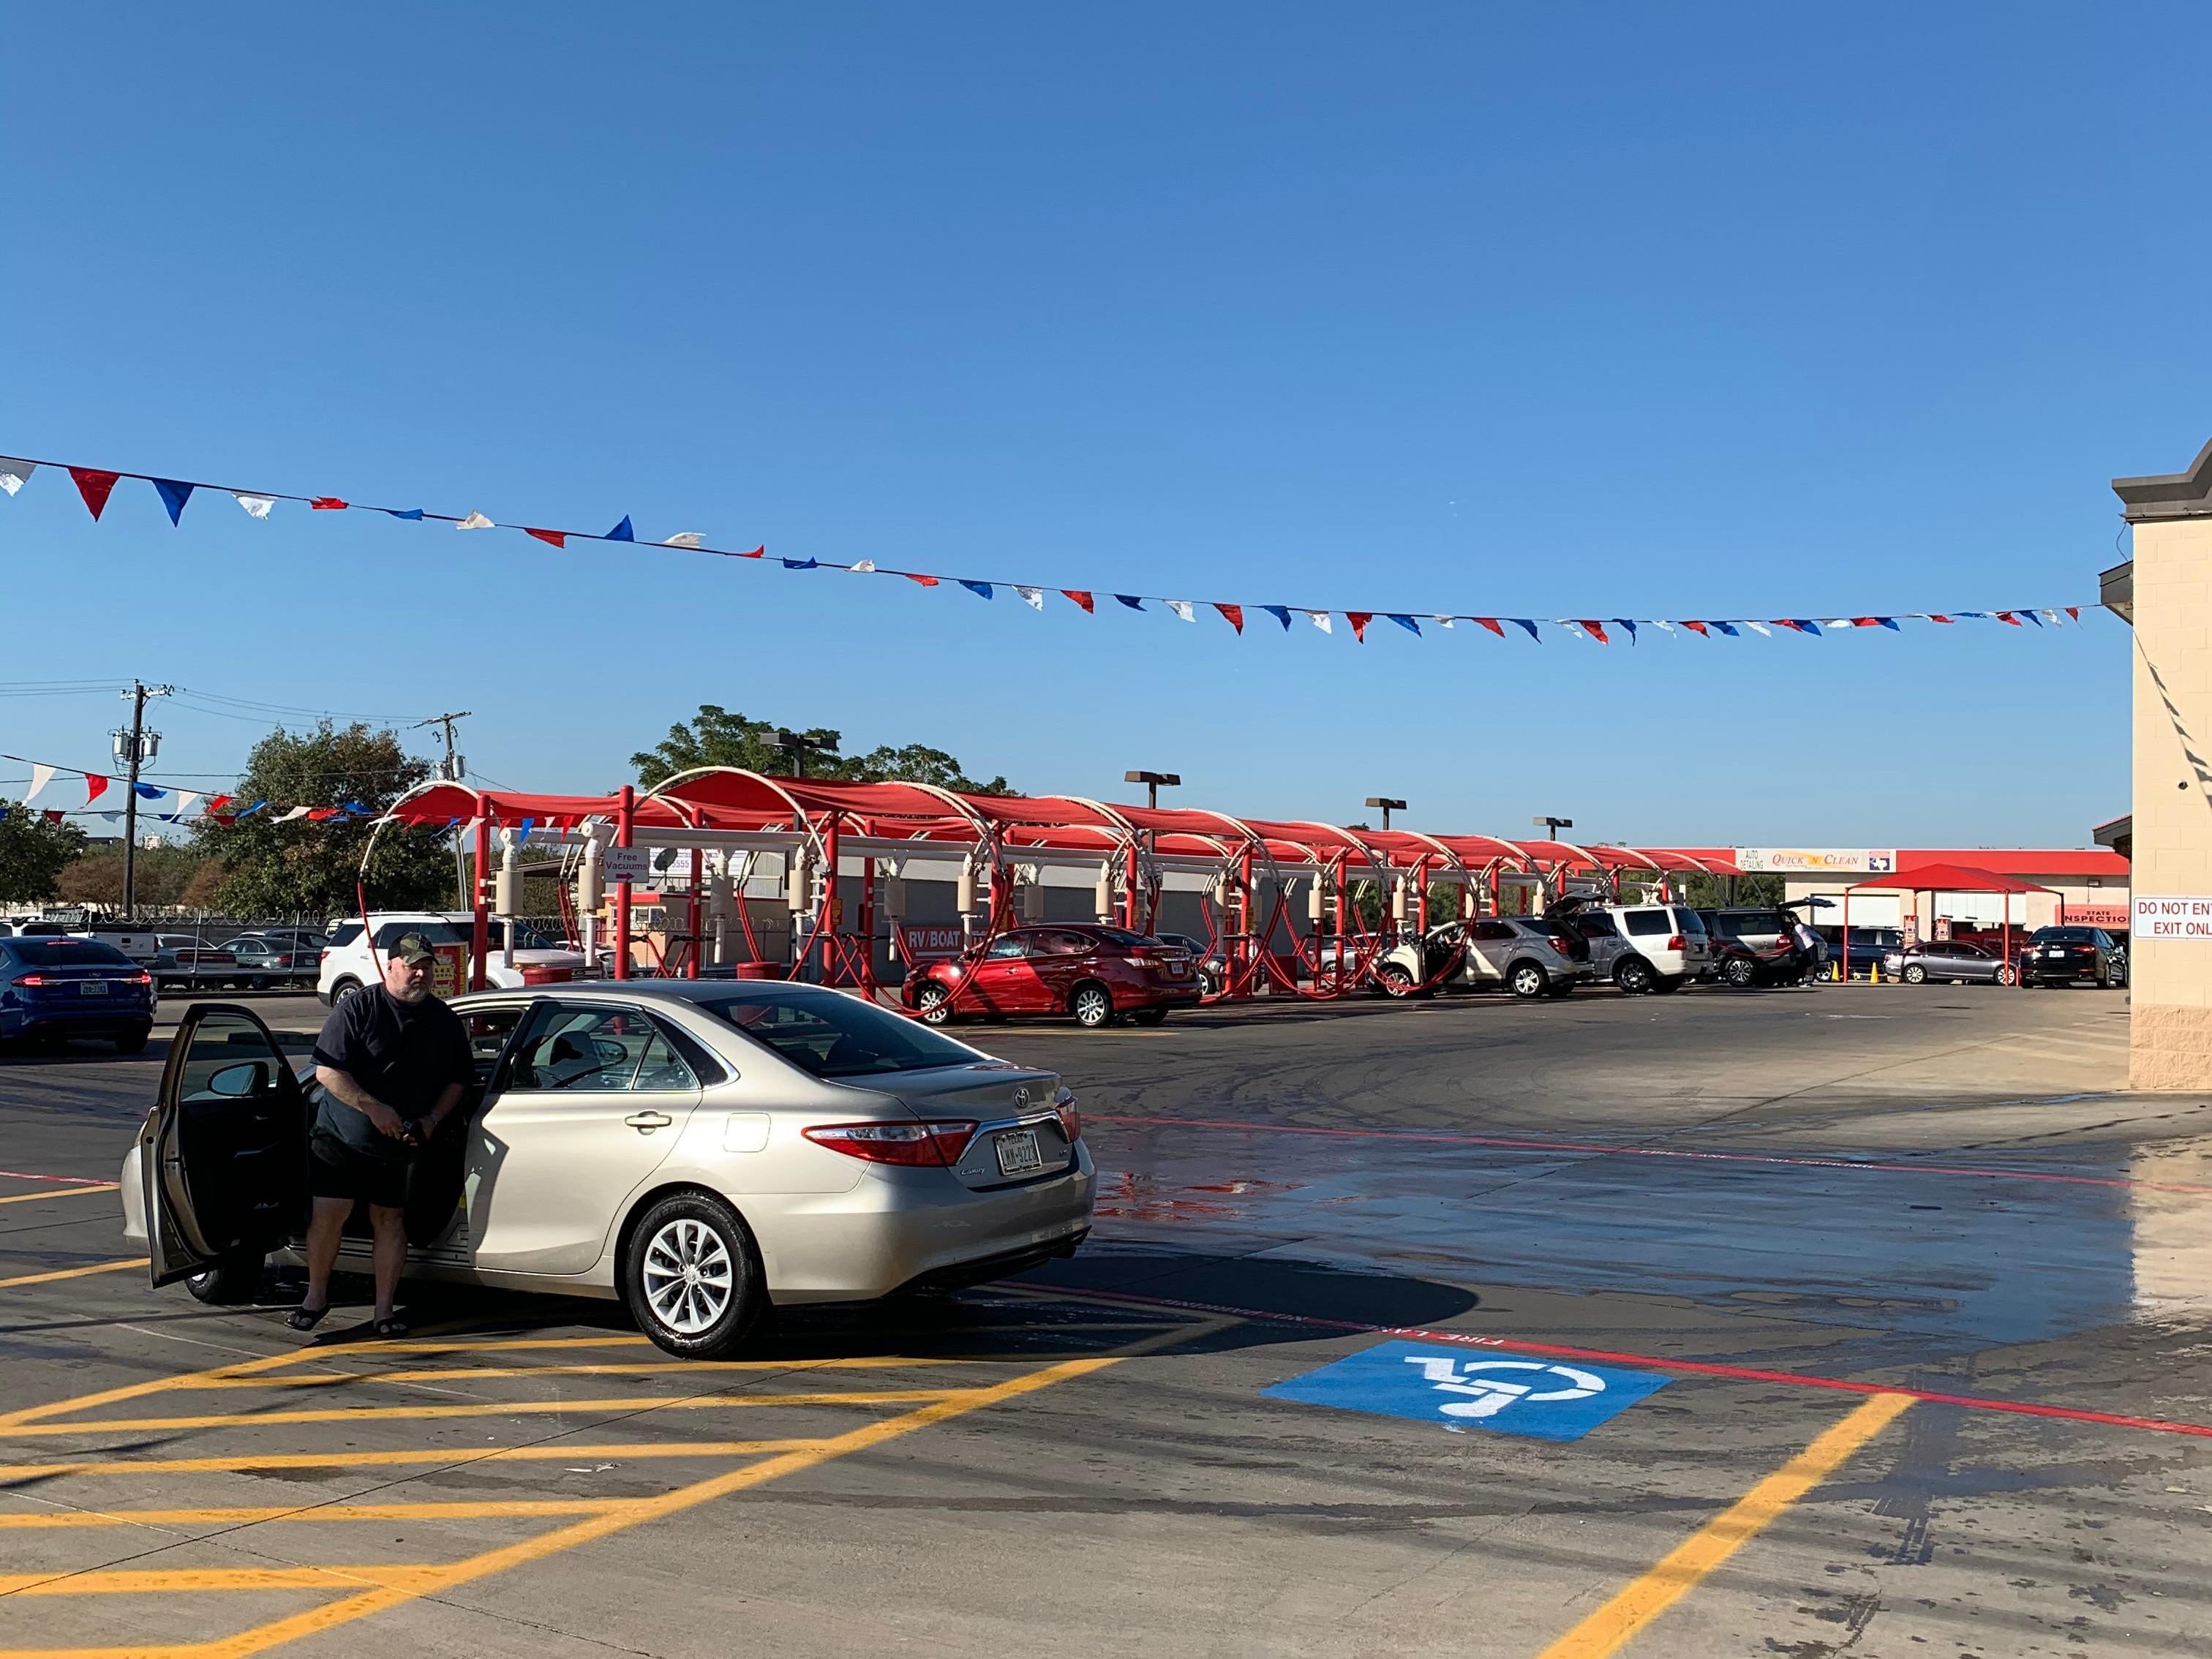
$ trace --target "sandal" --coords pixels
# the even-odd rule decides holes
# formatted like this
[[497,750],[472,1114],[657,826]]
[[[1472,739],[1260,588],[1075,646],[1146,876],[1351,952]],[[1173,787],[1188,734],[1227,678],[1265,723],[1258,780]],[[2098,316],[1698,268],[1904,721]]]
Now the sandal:
[[404,1319],[395,1315],[375,1321],[373,1328],[374,1334],[380,1339],[391,1339],[403,1337],[409,1334],[409,1327]]
[[312,1331],[331,1310],[328,1303],[322,1308],[311,1310],[303,1305],[292,1310],[286,1316],[285,1323],[291,1328],[303,1333]]

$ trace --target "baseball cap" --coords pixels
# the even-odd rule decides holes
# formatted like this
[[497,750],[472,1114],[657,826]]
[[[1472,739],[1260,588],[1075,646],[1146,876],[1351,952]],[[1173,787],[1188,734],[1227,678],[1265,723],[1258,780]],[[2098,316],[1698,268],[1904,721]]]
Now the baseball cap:
[[387,954],[410,965],[432,963],[436,958],[434,951],[426,939],[419,933],[410,932],[402,935],[392,945]]

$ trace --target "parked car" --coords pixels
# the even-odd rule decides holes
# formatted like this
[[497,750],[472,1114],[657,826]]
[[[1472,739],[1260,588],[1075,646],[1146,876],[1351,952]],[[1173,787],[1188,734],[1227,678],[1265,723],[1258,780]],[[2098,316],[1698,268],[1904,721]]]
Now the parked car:
[[1229,968],[1225,952],[1192,936],[1171,933],[1160,933],[1152,936],[1167,945],[1182,949],[1190,954],[1203,996],[1217,996],[1228,981]]
[[[1624,994],[1671,993],[1703,972],[1713,955],[1702,918],[1695,909],[1679,904],[1611,905],[1600,896],[1577,895],[1558,901],[1547,910],[1547,920],[1570,921],[1591,950],[1590,966],[1594,977],[1611,979]],[[1603,930],[1587,925],[1592,916],[1601,916],[1609,926]]]
[[57,1042],[76,1037],[108,1039],[120,1053],[137,1054],[146,1047],[154,1015],[155,989],[152,974],[111,945],[99,940],[65,936],[11,936],[0,939],[0,1041]]
[[[374,951],[365,942],[363,924],[360,918],[340,922],[321,948],[317,974],[317,998],[331,1006],[363,985],[376,982],[382,975],[377,956],[409,932],[421,933],[430,945],[458,944],[467,948],[473,939],[473,917],[467,912],[441,913],[372,912],[368,920],[374,928]],[[583,954],[548,940],[521,924],[515,925],[514,969],[505,966],[506,922],[492,917],[489,928],[490,961],[485,965],[487,986],[513,990],[547,974],[574,973],[588,965]]]
[[1900,928],[1867,927],[1854,926],[1846,930],[1839,927],[1820,930],[1829,939],[1829,957],[1841,972],[1851,978],[1870,977],[1875,965],[1889,953],[1903,950],[1904,938]]
[[1713,949],[1704,976],[1739,988],[1795,984],[1807,975],[1808,959],[1796,939],[1796,917],[1778,908],[1765,908],[1699,910]]
[[2043,927],[2032,934],[2019,954],[2021,975],[2028,985],[2065,985],[2086,978],[2106,988],[2126,985],[2128,977],[2128,958],[2125,943],[2101,928],[2075,926]]
[[1482,917],[1441,924],[1430,929],[1418,946],[1409,939],[1379,951],[1370,970],[1374,988],[1382,994],[1404,998],[1426,989],[1475,990],[1504,988],[1522,1000],[1569,994],[1589,971],[1574,959],[1571,939],[1560,926],[1530,917]]
[[159,987],[183,990],[217,988],[234,980],[239,972],[238,960],[229,951],[204,946],[191,936],[185,936],[185,943],[162,945],[149,967]]
[[1931,980],[1957,983],[1992,983],[2008,986],[2015,982],[2018,969],[1998,954],[1972,942],[1957,939],[1929,941],[1886,951],[1882,958],[1883,974],[1916,985]]
[[313,981],[319,977],[321,953],[320,943],[311,947],[295,944],[290,937],[272,933],[240,935],[224,941],[216,950],[230,954],[238,970],[236,981],[244,989],[258,990],[277,984]]
[[[769,1306],[872,1300],[903,1289],[981,1284],[1075,1252],[1090,1229],[1095,1178],[1073,1097],[1052,1073],[1008,1065],[856,996],[820,987],[778,982],[652,981],[560,988],[553,996],[489,991],[454,999],[477,1060],[475,1086],[416,1162],[407,1206],[407,1277],[624,1301],[642,1332],[668,1352],[696,1359],[729,1355]],[[183,1279],[199,1300],[222,1304],[252,1297],[269,1255],[298,1264],[307,1209],[305,1138],[318,1086],[297,1076],[267,1027],[244,1006],[208,1003],[185,1015],[151,1113],[121,1169],[125,1236],[149,1256],[155,1286]],[[340,1269],[368,1271],[368,1239],[345,1238]]]
[[954,1018],[1071,1014],[1084,1028],[1097,1029],[1127,1016],[1139,1024],[1158,1024],[1173,1008],[1196,1006],[1202,997],[1197,971],[1187,950],[1103,924],[1062,924],[1018,928],[957,957],[933,963],[908,976],[902,988],[902,1001],[933,1025]]

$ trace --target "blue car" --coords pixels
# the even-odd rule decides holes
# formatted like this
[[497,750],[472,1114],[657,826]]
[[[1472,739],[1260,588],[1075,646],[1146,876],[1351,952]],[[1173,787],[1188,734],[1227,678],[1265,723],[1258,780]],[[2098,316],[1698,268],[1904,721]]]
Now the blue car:
[[0,937],[0,1042],[58,1042],[77,1036],[109,1040],[124,1054],[137,1054],[146,1047],[153,1018],[155,991],[151,975],[114,947],[97,940],[70,937]]

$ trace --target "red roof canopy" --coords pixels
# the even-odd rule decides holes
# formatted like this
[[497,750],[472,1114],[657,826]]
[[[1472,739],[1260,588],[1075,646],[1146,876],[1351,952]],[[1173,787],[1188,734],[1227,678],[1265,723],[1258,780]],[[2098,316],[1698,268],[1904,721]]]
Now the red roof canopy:
[[1950,863],[1932,863],[1856,883],[1845,891],[1878,890],[1898,891],[1941,891],[2021,894],[2033,892],[2047,893],[2054,890],[1985,869]]

